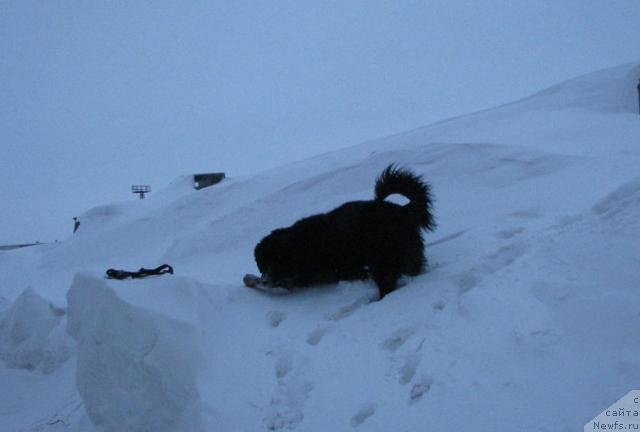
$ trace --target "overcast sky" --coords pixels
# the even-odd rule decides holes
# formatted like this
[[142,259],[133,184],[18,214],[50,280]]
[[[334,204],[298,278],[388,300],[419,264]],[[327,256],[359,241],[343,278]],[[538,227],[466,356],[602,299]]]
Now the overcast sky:
[[427,124],[437,120],[507,102],[579,74],[640,59],[640,0],[546,0],[314,1],[52,1],[0,1],[0,244],[63,239],[71,233],[72,217],[95,205],[132,198],[130,184],[148,184],[160,189],[180,174],[219,171],[237,176]]

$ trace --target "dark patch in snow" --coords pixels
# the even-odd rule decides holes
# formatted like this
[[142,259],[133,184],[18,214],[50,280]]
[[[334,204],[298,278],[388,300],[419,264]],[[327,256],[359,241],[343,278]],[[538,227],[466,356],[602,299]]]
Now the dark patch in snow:
[[365,296],[367,297],[362,297],[350,304],[342,307],[337,311],[328,315],[326,319],[330,321],[336,321],[341,320],[351,315],[357,310],[362,307],[368,304],[374,300],[369,296]]
[[279,326],[286,318],[286,316],[283,312],[279,311],[272,311],[267,314],[267,317],[268,323],[271,327],[275,328]]
[[397,330],[388,338],[382,343],[382,347],[387,350],[394,352],[398,350],[401,346],[405,344],[406,342],[415,332],[414,330],[406,328],[402,328]]
[[511,213],[511,216],[521,219],[537,219],[541,217],[541,216],[537,210],[533,209],[524,209]]
[[480,279],[475,273],[476,272],[472,270],[461,274],[454,278],[459,288],[459,293],[462,294],[469,291],[473,288],[479,283]]
[[354,427],[361,425],[366,419],[370,417],[374,414],[376,410],[376,406],[372,403],[368,403],[361,407],[359,411],[352,417],[351,421],[351,425]]
[[432,303],[432,308],[437,311],[441,311],[445,309],[446,305],[446,302],[443,300],[439,300]]
[[431,388],[433,383],[433,379],[425,376],[421,378],[418,382],[414,384],[410,392],[409,401],[410,404],[413,404],[417,402],[422,398],[424,394],[429,392]]
[[413,353],[409,354],[405,359],[404,365],[402,367],[400,371],[399,378],[399,384],[404,385],[409,383],[413,379],[420,364],[421,359],[421,355],[420,355],[426,339],[423,339]]
[[535,298],[544,303],[550,305],[554,305],[559,303],[566,299],[570,294],[571,290],[568,286],[564,285],[552,284],[543,280],[535,280],[532,284],[530,289]]
[[509,239],[514,237],[519,234],[525,231],[525,227],[516,227],[508,229],[499,231],[496,235],[497,238],[505,239]]
[[319,327],[308,334],[307,339],[307,343],[310,345],[314,346],[318,345],[321,340],[328,330],[326,327]]
[[291,355],[286,353],[280,355],[276,361],[275,370],[276,378],[280,379],[284,378],[291,370],[292,366],[292,362]]

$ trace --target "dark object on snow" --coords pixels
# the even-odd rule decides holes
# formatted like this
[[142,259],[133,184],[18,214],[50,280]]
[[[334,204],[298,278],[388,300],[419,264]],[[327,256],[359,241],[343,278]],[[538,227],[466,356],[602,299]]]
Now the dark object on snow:
[[167,274],[165,273],[174,274],[173,269],[169,264],[164,264],[154,269],[148,269],[142,268],[136,272],[130,272],[122,270],[112,269],[108,269],[106,272],[107,278],[112,279],[117,279],[121,280],[129,278],[135,279],[136,278],[143,278],[149,276]]
[[74,228],[73,233],[75,233],[78,229],[80,225],[80,221],[79,221],[78,217],[73,217],[74,223]]
[[[288,228],[276,229],[258,243],[254,252],[257,265],[262,274],[260,280],[270,287],[296,287],[347,280],[365,279],[370,276],[378,286],[381,298],[395,289],[399,278],[404,274],[414,276],[422,272],[426,263],[422,230],[435,230],[435,223],[431,210],[432,203],[429,185],[411,171],[389,165],[377,179],[375,186],[375,196],[374,200],[348,202],[330,212],[303,218]],[[402,194],[411,201],[403,206],[385,201],[386,197],[393,194]]]
[[638,96],[639,110],[639,114],[640,112],[640,80],[639,80],[637,88],[638,90]]
[[144,199],[146,194],[151,192],[151,188],[150,185],[132,185],[131,190],[132,188],[132,193],[136,193],[140,195],[140,199]]
[[17,249],[34,246],[41,245],[44,243],[37,242],[36,243],[24,244],[4,245],[0,245],[0,251],[7,251]]
[[194,188],[197,190],[211,186],[217,184],[225,178],[225,173],[207,173],[203,174],[196,174],[193,176],[194,184]]
[[264,285],[265,280],[264,282],[263,278],[252,274],[246,274],[243,278],[244,285],[251,288],[256,288],[262,285]]
[[291,292],[287,289],[282,287],[276,287],[268,285],[265,276],[260,277],[256,275],[251,274],[247,274],[243,277],[243,281],[246,287],[251,288],[269,295],[273,295],[277,296],[289,294]]

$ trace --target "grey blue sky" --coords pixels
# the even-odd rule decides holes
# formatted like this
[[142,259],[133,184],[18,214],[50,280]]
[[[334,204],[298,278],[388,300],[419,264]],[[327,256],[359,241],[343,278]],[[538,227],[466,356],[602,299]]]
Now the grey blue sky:
[[134,198],[129,189],[132,183],[148,183],[158,189],[180,174],[222,170],[233,177],[431,123],[437,120],[507,102],[582,73],[640,59],[640,2],[636,0],[547,0],[315,1],[0,1],[0,13],[0,244],[61,239],[71,234],[72,217],[97,204]]

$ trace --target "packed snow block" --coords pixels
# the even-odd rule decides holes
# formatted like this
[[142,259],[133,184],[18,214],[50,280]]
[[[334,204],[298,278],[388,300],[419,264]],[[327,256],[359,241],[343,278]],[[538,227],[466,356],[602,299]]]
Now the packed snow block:
[[46,374],[54,371],[68,359],[73,351],[73,342],[66,334],[64,330],[65,310],[56,307],[36,293],[33,289],[27,288],[0,317],[0,357],[7,367],[31,370],[39,369]]
[[176,431],[193,432],[201,430],[200,413],[200,398],[196,384],[196,370],[199,357],[197,323],[197,297],[185,279],[167,278],[139,281],[108,281],[85,274],[78,274],[67,295],[69,315],[67,330],[78,343],[77,386],[89,418],[99,431]]

